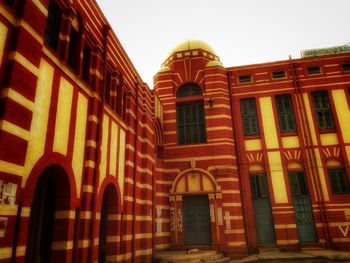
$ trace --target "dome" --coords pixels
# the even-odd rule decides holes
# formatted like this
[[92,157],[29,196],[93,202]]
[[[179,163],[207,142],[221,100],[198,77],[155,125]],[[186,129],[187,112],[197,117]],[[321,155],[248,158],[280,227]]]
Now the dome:
[[168,57],[177,52],[189,50],[200,49],[204,50],[216,56],[217,56],[216,52],[214,50],[210,45],[205,42],[201,40],[197,40],[189,39],[179,44],[169,52]]

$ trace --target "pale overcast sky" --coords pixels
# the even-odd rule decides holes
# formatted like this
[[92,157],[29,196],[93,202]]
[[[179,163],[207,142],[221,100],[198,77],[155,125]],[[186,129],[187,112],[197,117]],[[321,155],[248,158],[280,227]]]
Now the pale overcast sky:
[[172,48],[187,39],[200,39],[208,43],[217,53],[225,67],[251,64],[286,59],[290,55],[294,58],[300,57],[300,50],[341,45],[350,42],[349,18],[350,0],[97,0],[109,22],[142,78],[152,89],[154,76]]

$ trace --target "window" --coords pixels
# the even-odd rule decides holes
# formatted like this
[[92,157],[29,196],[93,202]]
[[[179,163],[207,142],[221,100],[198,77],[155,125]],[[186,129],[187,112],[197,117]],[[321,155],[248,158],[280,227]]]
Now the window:
[[296,131],[296,126],[293,108],[292,100],[290,95],[279,95],[275,97],[277,111],[278,113],[279,123],[281,132],[292,132]]
[[178,89],[176,96],[177,98],[193,96],[198,96],[202,95],[202,91],[200,87],[197,85],[192,83],[188,83],[190,84],[187,84]]
[[350,63],[345,63],[347,64],[342,64],[342,70],[345,71],[350,71]]
[[47,43],[53,50],[57,50],[59,38],[61,22],[61,15],[62,17],[61,11],[57,5],[52,1],[51,1],[49,6],[47,19],[45,31],[45,39]]
[[[178,144],[205,143],[206,141],[206,130],[205,121],[204,106],[204,102],[202,101],[178,102],[176,106],[177,126]],[[198,85],[190,83],[183,86],[178,89],[177,94],[177,98],[187,97],[194,96],[202,95],[202,90]]]
[[321,71],[320,67],[316,66],[318,67],[309,67],[307,68],[307,72],[309,75],[316,74],[320,74],[321,72]]
[[238,77],[239,81],[239,83],[247,83],[252,81],[251,75],[243,75]]
[[312,95],[315,112],[318,124],[319,129],[325,129],[334,128],[334,123],[331,110],[327,91],[321,91],[317,92],[313,92]]
[[112,83],[111,78],[111,74],[108,70],[106,74],[105,92],[105,102],[110,105],[111,103],[111,85]]
[[328,172],[330,183],[331,189],[333,194],[343,194],[350,193],[350,189],[347,176],[345,169],[329,169]]
[[285,78],[286,76],[285,71],[281,70],[282,71],[276,71],[272,72],[272,78],[275,78],[273,79],[278,78]]
[[86,43],[84,46],[83,56],[82,71],[82,76],[83,80],[89,84],[90,84],[90,73],[91,55],[91,49]]
[[268,186],[265,174],[255,174],[249,176],[251,189],[253,198],[267,198],[269,197],[268,190]]
[[68,64],[73,70],[77,72],[78,70],[80,58],[80,35],[78,31],[73,27],[71,28],[70,37],[69,47],[68,56]]
[[290,186],[292,196],[296,196],[307,195],[308,193],[307,189],[307,185],[305,179],[304,173],[300,172],[290,172],[288,173]]
[[242,121],[244,133],[244,135],[248,136],[251,135],[259,135],[259,129],[257,115],[255,99],[254,98],[251,98],[247,99],[243,99],[240,101],[240,105]]

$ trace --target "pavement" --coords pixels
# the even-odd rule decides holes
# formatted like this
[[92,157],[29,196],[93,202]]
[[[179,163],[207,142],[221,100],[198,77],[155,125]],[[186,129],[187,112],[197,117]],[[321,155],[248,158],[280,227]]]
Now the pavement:
[[259,254],[251,255],[239,260],[231,260],[230,263],[257,262],[261,263],[268,262],[275,262],[273,263],[282,262],[289,262],[287,263],[295,262],[302,263],[300,262],[315,263],[338,262],[350,262],[350,252],[343,251],[339,251],[324,249],[306,249],[301,251],[291,252],[267,251],[261,251]]

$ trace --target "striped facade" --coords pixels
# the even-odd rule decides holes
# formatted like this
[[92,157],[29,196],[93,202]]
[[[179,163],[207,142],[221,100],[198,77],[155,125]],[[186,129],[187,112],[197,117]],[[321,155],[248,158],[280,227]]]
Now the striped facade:
[[[324,247],[348,251],[350,242],[349,164],[350,76],[346,66],[350,60],[349,54],[345,54],[311,57],[244,66],[225,68],[212,48],[202,41],[192,40],[180,44],[171,52],[154,78],[154,89],[163,105],[163,132],[164,136],[161,168],[157,167],[155,196],[159,210],[164,211],[155,217],[156,222],[162,222],[162,228],[157,228],[155,240],[157,249],[192,247],[191,242],[186,241],[186,220],[184,199],[193,196],[207,196],[209,201],[211,240],[207,246],[234,254],[257,252],[260,248],[271,247],[296,250],[309,247]],[[180,144],[180,133],[178,105],[193,101],[204,101],[206,139],[204,143]],[[313,238],[303,236],[300,215],[297,211],[298,201],[291,188],[292,180],[288,177],[296,174],[304,174],[310,210],[308,224],[313,225],[314,231]],[[270,208],[264,211],[271,214],[271,230],[267,235],[271,240],[265,240],[261,231],[261,220],[254,196],[251,179],[264,175],[268,193],[266,195]],[[330,110],[334,119],[334,127],[327,129],[319,129],[317,122],[316,110],[313,104],[312,94],[318,91],[326,92],[329,98]],[[277,104],[278,95],[285,95],[289,97],[295,120],[295,130],[287,132],[282,131]],[[243,100],[253,100],[256,108],[256,122],[258,133],[245,135],[242,107]],[[347,181],[346,190],[342,193],[333,193],[329,174],[331,169],[341,169],[345,174]],[[178,97],[178,92],[188,83],[199,86],[203,93],[199,96]],[[308,73],[309,68],[318,67],[320,71],[315,74]],[[278,73],[283,75],[274,77]]]
[[[189,229],[193,200],[202,202],[207,218],[208,243],[200,244],[201,248],[214,248],[233,255],[245,255],[267,246],[296,250],[305,247],[324,247],[342,250],[350,249],[350,206],[348,188],[334,194],[334,186],[344,186],[344,180],[330,183],[330,171],[345,171],[348,184],[350,177],[349,159],[350,155],[350,67],[350,54],[340,54],[304,58],[245,66],[225,68],[213,49],[202,41],[191,41],[180,44],[168,56],[154,79],[154,90],[150,89],[141,79],[100,9],[95,0],[1,0],[0,6],[0,262],[151,262],[154,252],[158,250],[199,247]],[[179,105],[186,105],[198,101],[203,108],[204,141],[198,143],[180,143]],[[315,234],[312,242],[306,242],[301,236],[295,197],[290,174],[304,174]],[[271,215],[270,240],[264,240],[261,235],[257,206],[252,179],[263,175],[268,190],[264,199]],[[318,91],[327,92],[334,128],[319,129],[313,98]],[[290,132],[281,131],[276,103],[278,95],[289,95],[295,118],[295,130]],[[246,99],[254,99],[258,134],[244,135],[242,101]],[[178,91],[189,83],[200,88],[200,95],[181,97],[177,96]],[[309,67],[319,67],[320,72],[313,74],[308,73]],[[273,78],[275,71],[286,73],[283,77]],[[53,36],[57,25],[57,39]]]
[[[1,102],[0,143],[1,217],[0,262],[48,262],[49,257],[53,262],[150,262],[153,253],[152,228],[154,149],[154,132],[153,128],[154,94],[142,81],[95,1],[54,1],[61,13],[58,43],[56,50],[48,45],[45,39],[46,22],[50,9],[50,0],[18,1],[0,2],[0,54]],[[34,207],[41,195],[56,204],[51,208],[53,215],[53,225],[41,227],[30,221],[47,220],[33,216],[39,213]],[[33,241],[36,232],[52,231],[52,235],[38,237],[51,243],[51,254],[47,256],[37,251],[45,248],[41,241]],[[74,64],[70,60],[70,44],[72,27],[79,33]],[[84,56],[90,58],[88,72],[84,75]],[[104,219],[104,234],[101,241],[100,228]],[[44,191],[55,191],[54,196],[44,195]],[[84,49],[87,45],[91,51],[87,56]],[[100,255],[104,252],[104,260]]]

